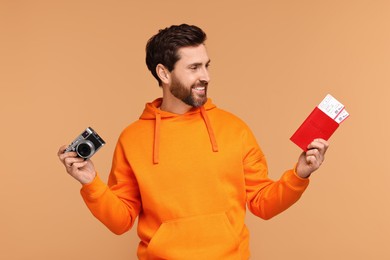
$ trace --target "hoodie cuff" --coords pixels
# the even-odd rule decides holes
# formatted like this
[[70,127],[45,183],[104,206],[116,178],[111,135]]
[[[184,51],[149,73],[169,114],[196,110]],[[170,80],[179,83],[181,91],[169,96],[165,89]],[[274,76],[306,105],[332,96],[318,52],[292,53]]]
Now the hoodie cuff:
[[310,181],[309,178],[303,178],[297,175],[295,168],[286,172],[284,178],[285,176],[285,179],[291,187],[293,187],[297,189],[306,189],[306,188],[309,184]]
[[83,185],[80,191],[81,195],[85,198],[91,200],[95,200],[100,197],[106,191],[107,187],[107,186],[100,178],[98,174],[96,174],[96,175],[92,182]]

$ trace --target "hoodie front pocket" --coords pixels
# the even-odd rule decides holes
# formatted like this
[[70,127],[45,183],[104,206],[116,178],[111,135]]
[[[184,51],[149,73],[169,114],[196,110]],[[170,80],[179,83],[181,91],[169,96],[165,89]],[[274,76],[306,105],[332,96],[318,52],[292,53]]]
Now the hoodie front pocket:
[[198,216],[168,221],[163,223],[157,231],[151,240],[148,247],[148,259],[167,259],[171,260],[180,259],[240,259],[239,252],[239,240],[232,227],[225,213]]

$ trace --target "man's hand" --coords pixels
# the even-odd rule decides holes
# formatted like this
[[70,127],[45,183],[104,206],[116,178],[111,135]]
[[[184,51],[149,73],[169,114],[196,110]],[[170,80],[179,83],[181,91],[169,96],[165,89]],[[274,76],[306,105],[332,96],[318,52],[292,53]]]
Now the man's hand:
[[323,139],[315,139],[313,142],[308,145],[308,150],[300,155],[296,168],[296,173],[302,178],[306,178],[310,176],[314,171],[318,169],[323,162],[326,151],[328,149],[329,143]]
[[87,184],[93,181],[96,175],[95,169],[93,164],[91,160],[84,160],[83,158],[77,157],[77,152],[68,152],[64,153],[67,146],[61,146],[58,152],[58,156],[60,160],[64,165],[68,174],[77,180],[82,184]]

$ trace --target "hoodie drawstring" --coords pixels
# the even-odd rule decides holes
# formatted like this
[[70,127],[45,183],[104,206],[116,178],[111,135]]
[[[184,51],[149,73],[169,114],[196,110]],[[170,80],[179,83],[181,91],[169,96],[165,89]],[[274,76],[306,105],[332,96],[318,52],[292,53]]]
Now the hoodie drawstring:
[[218,152],[218,147],[214,133],[210,121],[208,117],[205,109],[204,106],[201,106],[200,109],[200,111],[206,125],[212,146],[213,153],[214,152]]
[[160,129],[161,119],[161,115],[160,113],[156,113],[155,127],[154,138],[153,158],[153,162],[154,164],[158,164],[159,162],[159,153],[160,135]]
[[[161,114],[157,111],[156,110],[155,119],[154,139],[153,154],[153,163],[158,165],[159,161],[159,154],[160,136],[161,116]],[[218,147],[214,132],[209,119],[207,115],[207,113],[204,107],[202,107],[204,106],[200,107],[200,112],[207,129],[209,136],[213,152],[218,152]]]

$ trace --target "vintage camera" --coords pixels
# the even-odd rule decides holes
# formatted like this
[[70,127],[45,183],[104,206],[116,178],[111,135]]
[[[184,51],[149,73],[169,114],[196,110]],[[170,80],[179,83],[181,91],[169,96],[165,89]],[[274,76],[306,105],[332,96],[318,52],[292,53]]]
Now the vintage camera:
[[105,143],[105,142],[91,127],[87,127],[84,132],[81,133],[68,147],[65,151],[66,152],[75,151],[79,157],[86,159],[87,159],[93,156]]

